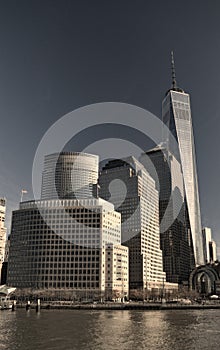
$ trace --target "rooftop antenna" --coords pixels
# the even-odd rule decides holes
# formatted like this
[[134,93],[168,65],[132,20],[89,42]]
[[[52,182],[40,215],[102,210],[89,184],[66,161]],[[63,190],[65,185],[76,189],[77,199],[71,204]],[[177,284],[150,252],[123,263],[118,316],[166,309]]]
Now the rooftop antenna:
[[175,89],[177,88],[176,75],[175,70],[174,55],[173,51],[171,51],[171,61],[172,77],[172,89],[176,90]]

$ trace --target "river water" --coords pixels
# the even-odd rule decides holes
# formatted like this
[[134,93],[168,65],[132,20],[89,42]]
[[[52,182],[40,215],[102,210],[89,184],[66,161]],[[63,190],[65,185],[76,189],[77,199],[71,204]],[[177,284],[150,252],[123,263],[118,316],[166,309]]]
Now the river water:
[[23,309],[14,312],[8,311],[0,311],[0,349],[17,350],[15,349],[28,350],[91,350],[100,349],[111,350],[115,349],[126,350],[140,350],[138,349],[161,350],[216,350],[220,349],[220,310],[178,310],[156,311],[138,311],[134,310],[130,311],[60,310],[42,310],[38,315],[33,309],[27,312]]

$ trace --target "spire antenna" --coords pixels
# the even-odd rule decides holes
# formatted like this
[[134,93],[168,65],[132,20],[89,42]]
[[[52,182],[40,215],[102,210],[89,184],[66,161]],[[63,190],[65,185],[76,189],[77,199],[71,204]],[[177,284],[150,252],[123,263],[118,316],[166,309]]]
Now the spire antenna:
[[171,61],[172,77],[172,89],[176,89],[177,88],[176,75],[175,70],[174,55],[173,51],[171,51]]

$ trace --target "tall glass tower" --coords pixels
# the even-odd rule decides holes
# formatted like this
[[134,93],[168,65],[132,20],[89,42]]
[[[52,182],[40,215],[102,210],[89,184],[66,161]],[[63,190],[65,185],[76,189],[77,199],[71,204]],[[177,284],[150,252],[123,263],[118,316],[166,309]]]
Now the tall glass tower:
[[191,232],[195,262],[196,265],[200,265],[204,264],[204,257],[202,239],[202,234],[200,208],[196,164],[193,130],[190,103],[190,96],[177,86],[174,63],[173,52],[172,55],[172,88],[167,92],[162,104],[162,119],[164,123],[170,130],[177,142],[177,150],[169,135],[164,141],[168,143],[168,149],[175,153],[179,159],[182,169],[184,184],[186,205],[188,210],[189,228]]

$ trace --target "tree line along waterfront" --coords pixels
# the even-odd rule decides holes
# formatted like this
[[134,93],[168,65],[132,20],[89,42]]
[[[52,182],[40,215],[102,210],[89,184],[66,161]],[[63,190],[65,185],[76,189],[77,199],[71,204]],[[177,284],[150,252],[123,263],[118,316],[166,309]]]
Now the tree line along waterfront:
[[142,291],[137,289],[131,291],[128,298],[121,298],[119,291],[116,290],[111,293],[105,293],[107,292],[100,293],[96,292],[92,293],[84,290],[78,291],[68,290],[40,289],[34,289],[28,288],[16,289],[10,296],[10,301],[15,300],[17,305],[29,302],[35,304],[39,298],[42,304],[55,304],[59,305],[88,304],[127,303],[141,303],[149,304],[153,303],[174,304],[215,304],[220,303],[220,299],[213,299],[208,297],[202,296],[194,290],[189,290],[188,287],[183,287],[170,293],[162,290],[158,291],[150,291],[146,290]]

